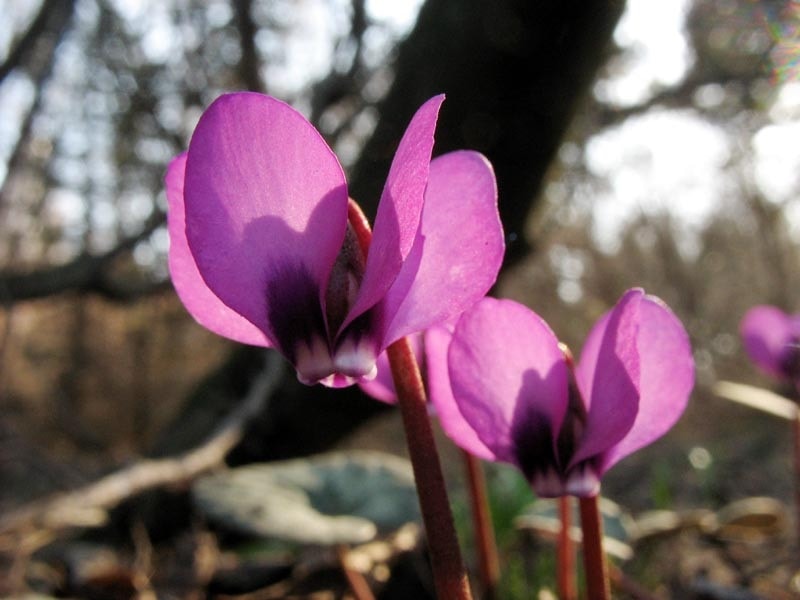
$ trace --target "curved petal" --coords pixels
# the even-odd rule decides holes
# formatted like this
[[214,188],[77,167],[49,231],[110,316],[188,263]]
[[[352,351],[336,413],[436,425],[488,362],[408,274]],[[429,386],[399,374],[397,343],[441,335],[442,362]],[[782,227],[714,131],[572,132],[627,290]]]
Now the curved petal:
[[632,427],[621,441],[606,452],[600,468],[600,474],[628,455],[661,437],[674,425],[685,410],[694,382],[694,364],[691,346],[688,335],[680,321],[660,299],[652,296],[645,296],[639,305],[640,322],[637,340],[641,372],[640,397],[637,416]]
[[185,183],[186,234],[202,278],[223,302],[267,333],[293,362],[298,339],[308,347],[314,347],[322,336],[327,346],[324,322],[324,295],[329,275],[345,235],[348,197],[340,163],[316,130],[295,109],[269,96],[252,93],[237,93],[220,96],[202,115],[189,145]]
[[640,393],[640,359],[637,343],[638,330],[641,321],[640,306],[645,293],[640,289],[633,289],[626,292],[607,316],[600,319],[589,335],[586,355],[582,354],[575,374],[577,383],[588,409],[585,428],[570,464],[570,468],[587,459],[600,454],[623,439],[633,425],[638,409]]
[[498,458],[481,440],[476,432],[464,418],[454,397],[451,388],[448,369],[448,350],[452,337],[452,331],[444,326],[437,326],[426,331],[424,335],[427,381],[430,399],[443,430],[459,447],[482,459],[494,461]]
[[388,322],[388,328],[384,334],[383,345],[387,345],[398,338],[457,316],[485,295],[496,280],[505,249],[503,233],[497,206],[497,189],[493,169],[487,159],[478,153],[470,151],[456,151],[432,160],[419,233],[413,249],[382,306],[384,322]]
[[397,148],[380,200],[364,275],[358,296],[344,324],[343,328],[364,312],[379,302],[393,283],[412,248],[418,229],[429,172],[435,130],[439,109],[444,99],[444,94],[430,99],[420,107],[411,120]]
[[793,331],[793,325],[791,317],[776,307],[767,305],[760,305],[752,308],[746,313],[740,325],[740,331],[746,353],[757,366],[767,373],[780,378],[785,377],[782,361],[786,351],[786,345],[790,343]]
[[[388,358],[387,352],[383,350],[376,361],[377,373],[375,378],[369,381],[361,380],[358,383],[359,387],[368,395],[380,401],[390,404],[397,404],[397,395],[393,380],[393,376]],[[424,362],[423,341],[422,334],[408,336],[408,339],[422,373],[425,372]]]
[[458,321],[448,353],[448,367],[453,395],[464,418],[475,431],[479,438],[497,459],[518,465],[528,477],[554,468],[554,446],[568,403],[567,367],[555,336],[543,320],[527,308],[513,301],[485,298],[463,313]]
[[168,206],[167,219],[170,242],[168,260],[172,282],[181,301],[197,322],[217,334],[243,343],[268,347],[273,345],[263,332],[249,321],[226,305],[210,290],[200,274],[187,242],[185,228],[184,201],[184,185],[186,158],[185,152],[172,159],[168,167],[165,179]]

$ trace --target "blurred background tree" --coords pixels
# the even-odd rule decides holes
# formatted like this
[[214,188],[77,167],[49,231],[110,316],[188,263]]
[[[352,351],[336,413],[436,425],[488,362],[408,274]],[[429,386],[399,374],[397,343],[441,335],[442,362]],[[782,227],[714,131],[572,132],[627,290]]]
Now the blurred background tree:
[[[416,106],[437,92],[448,93],[437,133],[436,154],[462,146],[483,151],[495,165],[509,253],[496,293],[522,300],[545,317],[566,341],[578,347],[590,323],[627,288],[638,284],[663,298],[687,324],[695,344],[699,387],[682,429],[607,484],[610,491],[625,491],[634,477],[652,483],[654,461],[672,461],[674,473],[685,477],[680,500],[726,500],[751,492],[789,497],[789,479],[770,477],[769,464],[785,468],[790,436],[772,433],[769,420],[754,422],[710,394],[709,386],[720,377],[766,383],[745,364],[736,327],[747,306],[767,302],[798,310],[800,68],[800,7],[790,0],[686,0],[670,3],[612,0],[434,0],[400,3],[359,0],[167,0],[54,0],[42,2],[0,1],[0,403],[0,480],[0,511],[54,489],[68,488],[141,454],[161,455],[193,447],[239,399],[262,364],[260,350],[235,346],[204,331],[184,312],[168,281],[162,176],[170,158],[184,149],[201,111],[221,92],[245,88],[270,93],[293,103],[317,125],[348,169],[352,195],[372,214],[395,146]],[[353,390],[335,392],[301,386],[290,375],[230,459],[234,462],[308,454],[329,447],[384,408]],[[766,466],[734,481],[721,477],[711,485],[686,460],[689,449],[706,445],[720,465],[759,460]],[[647,488],[632,503],[649,501]]]

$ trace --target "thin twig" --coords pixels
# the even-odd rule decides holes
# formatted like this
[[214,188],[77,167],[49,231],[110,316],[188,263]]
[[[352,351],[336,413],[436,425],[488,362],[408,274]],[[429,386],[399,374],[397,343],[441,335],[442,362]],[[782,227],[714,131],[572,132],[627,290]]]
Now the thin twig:
[[347,546],[339,546],[337,549],[337,557],[352,592],[356,600],[375,600],[375,597],[362,573],[353,567],[349,562],[349,552]]

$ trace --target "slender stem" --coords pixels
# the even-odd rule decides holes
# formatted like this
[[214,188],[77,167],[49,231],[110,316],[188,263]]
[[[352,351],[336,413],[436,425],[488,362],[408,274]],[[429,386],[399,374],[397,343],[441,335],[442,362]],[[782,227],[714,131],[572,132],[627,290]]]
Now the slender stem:
[[427,401],[420,373],[408,339],[402,338],[390,346],[387,351],[405,430],[409,453],[414,473],[427,539],[437,597],[441,600],[471,600],[471,593],[458,542],[441,467],[427,411]]
[[575,557],[574,546],[571,536],[571,502],[569,496],[562,496],[557,499],[561,526],[557,542],[557,583],[559,598],[563,600],[576,600],[577,594],[575,583]]
[[336,550],[338,559],[355,600],[375,600],[375,597],[362,573],[352,567],[348,561],[348,548],[341,544]]
[[583,537],[583,558],[588,597],[594,600],[610,600],[609,578],[602,544],[603,532],[598,500],[600,496],[596,495],[586,498],[579,498],[579,502]]
[[800,544],[800,406],[798,406],[792,424],[793,428],[794,454],[794,462],[795,510],[797,540]]
[[479,459],[470,453],[462,450],[462,454],[466,468],[469,492],[471,503],[474,535],[477,546],[480,580],[482,585],[482,600],[493,600],[497,598],[500,570],[499,561],[495,537],[489,506],[485,476]]
[[797,538],[797,543],[800,544],[800,380],[796,380],[792,389],[790,397],[795,402],[795,413],[792,422],[793,438],[794,480],[796,532]]
[[372,237],[372,232],[368,220],[359,206],[353,199],[348,199],[348,222],[355,233],[361,250],[366,260]]
[[[419,368],[408,340],[403,338],[391,345],[387,350],[403,422],[426,534],[437,595],[440,600],[472,600],[471,593],[458,542],[441,467],[427,411],[427,399]],[[356,202],[350,198],[348,205],[348,221],[355,233],[365,259],[368,255],[372,234],[368,221]]]

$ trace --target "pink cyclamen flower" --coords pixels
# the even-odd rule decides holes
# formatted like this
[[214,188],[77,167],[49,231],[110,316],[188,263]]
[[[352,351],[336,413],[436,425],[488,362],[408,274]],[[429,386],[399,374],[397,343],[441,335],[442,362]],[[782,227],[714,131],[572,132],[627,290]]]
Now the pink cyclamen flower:
[[[483,444],[473,428],[466,422],[453,398],[450,388],[447,361],[447,352],[453,334],[454,322],[449,321],[408,337],[427,386],[429,405],[429,413],[432,417],[441,415],[440,424],[445,432],[456,444],[482,459],[493,460],[494,456]],[[371,397],[389,404],[397,404],[397,396],[387,355],[384,351],[379,357],[377,363],[377,375],[373,380],[359,382],[359,387]]]
[[539,496],[551,497],[569,494],[586,497],[598,494],[600,477],[619,460],[659,438],[670,429],[684,411],[694,382],[694,366],[689,339],[682,325],[664,303],[636,288],[625,293],[616,306],[596,323],[589,335],[574,371],[550,328],[538,315],[514,301],[485,298],[460,316],[447,350],[445,369],[441,346],[448,346],[447,339],[439,339],[439,348],[427,346],[427,369],[430,390],[443,428],[462,448],[486,459],[511,463],[520,468]]
[[431,160],[435,127],[443,95],[430,99],[417,111],[398,146],[380,201],[368,256],[363,255],[348,219],[348,193],[341,164],[316,129],[295,109],[269,96],[246,92],[222,95],[201,115],[187,151],[171,161],[166,177],[170,242],[169,266],[175,288],[187,309],[200,324],[220,335],[248,344],[277,348],[294,366],[301,382],[341,386],[373,377],[376,358],[393,341],[456,315],[483,296],[495,280],[504,250],[493,170],[482,154],[458,150]]
[[745,315],[740,325],[740,331],[746,352],[752,361],[765,372],[777,378],[800,383],[800,314],[790,315],[776,307],[767,305],[760,305],[751,308]]

